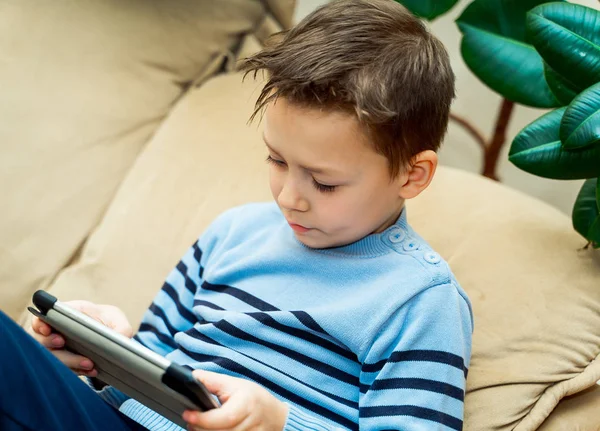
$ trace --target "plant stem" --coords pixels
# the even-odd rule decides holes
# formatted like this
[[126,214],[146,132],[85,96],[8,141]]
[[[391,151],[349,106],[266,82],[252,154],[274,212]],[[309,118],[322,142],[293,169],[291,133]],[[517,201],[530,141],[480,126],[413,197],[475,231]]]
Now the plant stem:
[[496,174],[496,167],[501,150],[506,140],[506,132],[514,107],[514,102],[504,99],[503,100],[500,111],[496,123],[494,134],[491,143],[486,149],[484,156],[484,163],[482,175],[497,181],[499,180]]
[[450,113],[450,119],[457,123],[469,133],[481,148],[484,154],[484,165],[482,171],[482,175],[494,180],[499,181],[496,172],[499,157],[503,146],[506,140],[506,132],[514,107],[514,103],[506,99],[503,99],[499,114],[496,122],[494,134],[490,143],[480,131],[465,118],[454,113]]
[[475,140],[482,148],[484,152],[487,147],[486,139],[481,132],[474,127],[469,121],[462,117],[454,113],[450,113],[450,119],[454,121],[464,128]]

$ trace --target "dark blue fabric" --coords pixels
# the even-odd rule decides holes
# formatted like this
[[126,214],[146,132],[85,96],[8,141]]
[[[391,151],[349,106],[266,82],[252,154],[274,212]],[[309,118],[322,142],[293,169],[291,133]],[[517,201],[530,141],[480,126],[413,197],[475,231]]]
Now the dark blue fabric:
[[72,372],[0,310],[0,431],[61,431],[71,430],[94,431],[98,430],[125,431],[141,431],[146,429],[123,415],[104,401]]

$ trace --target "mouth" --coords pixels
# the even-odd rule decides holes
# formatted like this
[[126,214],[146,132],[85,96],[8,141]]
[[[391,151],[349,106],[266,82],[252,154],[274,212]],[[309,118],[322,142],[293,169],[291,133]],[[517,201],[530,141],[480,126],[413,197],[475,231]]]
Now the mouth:
[[298,233],[303,233],[307,232],[312,229],[308,228],[304,227],[304,226],[293,223],[292,223],[288,221],[288,223],[293,230]]

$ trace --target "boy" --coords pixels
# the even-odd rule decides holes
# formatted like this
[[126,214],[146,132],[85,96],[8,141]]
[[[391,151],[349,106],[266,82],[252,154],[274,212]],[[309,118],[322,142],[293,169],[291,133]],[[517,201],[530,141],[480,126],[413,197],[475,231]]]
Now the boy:
[[[196,370],[195,375],[220,399],[223,407],[206,413],[186,412],[183,417],[193,430],[207,430],[462,429],[465,383],[471,348],[472,319],[469,301],[444,261],[409,227],[404,203],[428,187],[437,166],[436,152],[446,131],[450,104],[454,94],[454,79],[444,47],[406,9],[391,0],[337,0],[317,10],[275,44],[243,62],[243,69],[251,73],[268,72],[268,81],[257,102],[255,114],[264,112],[264,136],[270,167],[270,186],[276,203],[251,204],[230,210],[219,216],[176,266],[146,313],[135,340],[174,361]],[[39,320],[32,321],[33,336],[54,353],[20,354],[18,347],[35,348],[6,322],[8,352],[18,351],[0,362],[0,370],[9,385],[3,387],[1,429],[130,429],[170,430],[179,428],[141,404],[110,387],[97,387],[99,398],[54,358],[75,371],[93,378],[97,374],[89,360],[61,350],[64,341]],[[111,327],[132,335],[126,319],[116,308],[75,301],[73,305]],[[24,373],[22,362],[34,362],[39,373]],[[31,418],[32,402],[37,414],[38,422]],[[101,398],[118,409],[112,411]]]

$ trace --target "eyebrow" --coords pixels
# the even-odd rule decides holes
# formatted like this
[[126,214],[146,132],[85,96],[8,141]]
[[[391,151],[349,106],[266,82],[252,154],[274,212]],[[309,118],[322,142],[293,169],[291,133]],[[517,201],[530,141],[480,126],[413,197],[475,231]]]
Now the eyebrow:
[[[323,174],[341,175],[342,173],[338,171],[326,169],[315,167],[308,167],[300,165],[299,167],[303,169],[312,173]],[[266,146],[274,153],[280,156],[280,155],[268,142],[263,134],[262,138]]]

